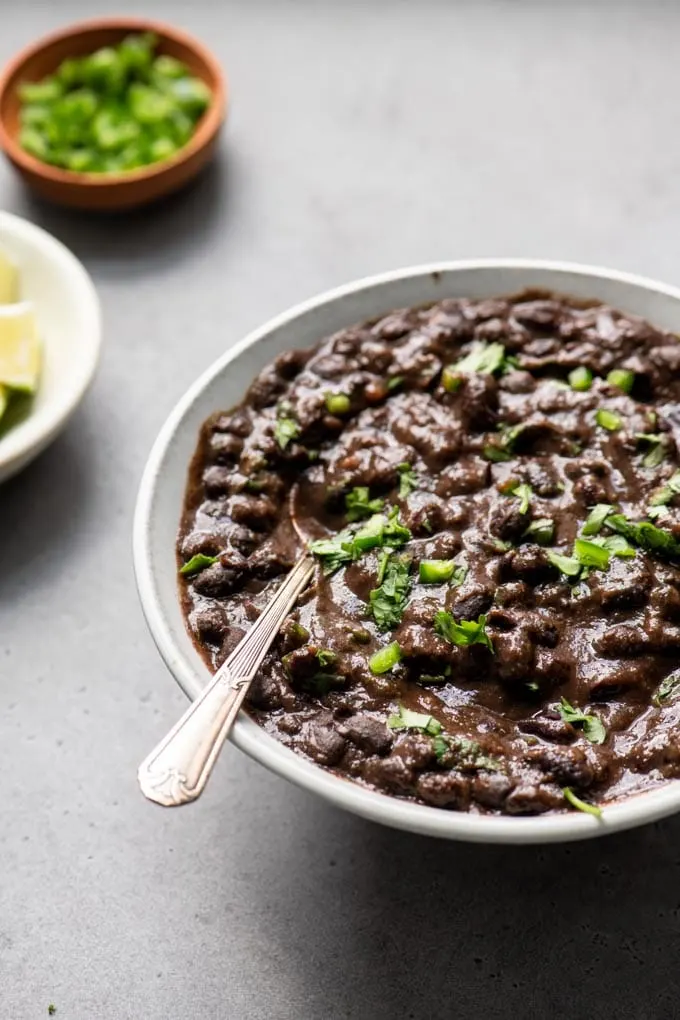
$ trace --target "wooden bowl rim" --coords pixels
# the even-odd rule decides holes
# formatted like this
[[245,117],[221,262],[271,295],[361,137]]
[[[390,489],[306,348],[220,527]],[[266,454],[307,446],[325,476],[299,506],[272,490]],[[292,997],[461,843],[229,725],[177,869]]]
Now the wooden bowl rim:
[[212,77],[213,98],[191,138],[174,156],[145,167],[116,174],[104,174],[70,171],[42,162],[25,151],[6,128],[4,118],[0,115],[0,146],[15,164],[26,172],[57,184],[86,188],[119,188],[145,180],[159,177],[188,160],[211,141],[225,119],[227,107],[227,85],[226,76],[217,59],[206,46],[188,32],[161,21],[130,16],[113,16],[83,20],[53,31],[25,47],[7,63],[0,74],[0,109],[6,92],[25,64],[40,52],[68,38],[88,32],[106,29],[135,32],[150,32],[179,44],[192,51],[205,66]]

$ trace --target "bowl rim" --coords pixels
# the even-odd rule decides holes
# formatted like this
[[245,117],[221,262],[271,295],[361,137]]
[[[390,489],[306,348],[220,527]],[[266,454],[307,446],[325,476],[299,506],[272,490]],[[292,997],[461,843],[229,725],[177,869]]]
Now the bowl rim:
[[193,51],[208,69],[215,83],[212,100],[188,142],[171,157],[138,169],[112,174],[85,173],[63,169],[41,161],[24,150],[5,125],[4,117],[0,116],[0,146],[14,163],[24,171],[57,184],[97,188],[122,188],[126,185],[157,178],[176,166],[185,162],[210,143],[219,130],[226,117],[228,104],[228,85],[226,75],[217,59],[203,43],[191,34],[166,22],[142,17],[120,15],[82,20],[52,31],[23,48],[7,62],[0,73],[0,110],[4,95],[25,64],[37,54],[56,43],[87,32],[108,29],[136,32],[151,32],[180,44]]
[[[369,790],[307,761],[269,735],[242,711],[234,725],[230,738],[237,747],[275,773],[353,813],[391,827],[460,841],[511,844],[540,844],[594,838],[655,821],[680,810],[680,782],[671,781],[652,791],[635,794],[607,806],[601,819],[578,812],[527,817],[477,815],[421,805]],[[169,671],[189,698],[195,698],[210,675],[207,666],[202,679],[175,641],[157,593],[151,542],[154,500],[164,458],[183,419],[205,388],[247,349],[265,339],[274,330],[315,309],[365,289],[410,278],[449,272],[495,269],[511,269],[579,275],[629,285],[672,298],[680,304],[680,289],[639,275],[585,264],[526,258],[485,258],[439,262],[407,267],[362,278],[307,299],[265,322],[223,353],[189,387],[170,412],[154,441],[141,479],[134,514],[132,542],[135,577],[143,612],[155,643]]]
[[74,413],[92,382],[100,359],[102,342],[102,313],[98,295],[91,277],[79,259],[60,241],[41,227],[11,213],[0,211],[0,244],[3,232],[27,241],[32,248],[42,251],[50,262],[60,265],[70,277],[71,283],[78,296],[88,327],[90,339],[86,355],[79,358],[73,374],[74,382],[66,399],[54,400],[54,407],[48,406],[39,419],[29,415],[22,424],[21,430],[10,429],[0,440],[0,469],[3,479],[9,478],[15,464],[21,466],[47,446]]

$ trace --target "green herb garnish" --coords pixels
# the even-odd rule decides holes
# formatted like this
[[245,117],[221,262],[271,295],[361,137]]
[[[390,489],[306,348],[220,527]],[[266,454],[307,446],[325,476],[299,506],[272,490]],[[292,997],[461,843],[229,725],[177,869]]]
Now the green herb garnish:
[[676,470],[662,488],[657,491],[652,497],[649,504],[654,507],[667,505],[671,502],[674,496],[680,494],[680,470]]
[[652,703],[660,707],[674,696],[680,686],[680,670],[676,670],[668,676],[662,681],[652,697]]
[[404,557],[397,557],[383,551],[379,568],[378,579],[379,587],[371,591],[369,597],[369,609],[377,625],[380,630],[391,630],[399,624],[407,602],[410,583],[410,560]]
[[492,640],[486,631],[486,622],[487,618],[485,614],[480,615],[476,621],[467,620],[457,621],[449,612],[442,610],[436,613],[434,619],[435,632],[456,646],[468,646],[476,644],[481,644],[485,646],[492,652],[494,651]]
[[611,432],[620,430],[623,426],[623,422],[621,418],[617,413],[604,409],[598,409],[595,415],[595,419],[598,425]]
[[399,498],[404,499],[408,497],[418,486],[418,482],[417,477],[411,465],[407,461],[397,465],[397,470],[399,474]]
[[557,568],[562,573],[569,577],[578,577],[581,573],[582,565],[576,558],[567,556],[548,550],[546,554],[551,564]]
[[411,531],[399,521],[399,511],[398,507],[393,507],[386,518],[383,514],[373,516],[355,535],[354,539],[355,559],[363,552],[375,547],[388,546],[395,548],[402,546],[411,539]]
[[422,560],[419,565],[419,582],[425,584],[440,584],[450,582],[455,585],[462,584],[467,573],[467,566],[458,564],[452,559],[450,560]]
[[587,536],[597,535],[600,531],[607,517],[614,509],[613,505],[605,504],[596,504],[590,512],[588,517],[581,531],[582,535]]
[[502,370],[505,360],[505,347],[499,343],[491,343],[475,342],[469,353],[455,364],[454,368],[460,373],[481,373],[490,374]]
[[401,661],[402,656],[400,647],[398,642],[393,642],[375,652],[371,657],[368,664],[371,672],[376,675],[382,674],[391,670]]
[[610,553],[608,549],[596,543],[581,538],[577,538],[574,543],[573,555],[583,567],[590,567],[601,570],[608,569],[610,558]]
[[650,468],[658,467],[662,463],[665,456],[667,445],[667,437],[659,433],[636,433],[635,438],[640,442],[646,444],[649,448],[643,459],[643,466]]
[[519,510],[520,514],[526,514],[528,511],[533,491],[530,485],[526,483],[521,483],[509,490],[511,494],[518,498],[520,502]]
[[593,379],[593,375],[590,369],[585,366],[579,366],[571,371],[568,376],[569,384],[573,390],[583,392],[588,391],[591,387]]
[[342,566],[353,560],[353,533],[347,529],[340,532],[331,538],[316,540],[309,544],[309,550],[322,561],[324,573],[329,576]]
[[300,425],[293,417],[288,415],[281,406],[277,410],[277,418],[274,425],[274,435],[279,447],[283,450],[294,440],[300,435],[301,429]]
[[593,714],[586,713],[573,707],[563,696],[557,708],[564,721],[581,730],[588,741],[598,745],[604,743],[607,734],[604,725],[599,717]]
[[483,451],[485,458],[493,462],[502,462],[511,460],[516,441],[525,427],[524,423],[510,426],[504,426],[501,428],[500,443],[491,443],[484,446]]
[[606,518],[605,525],[610,529],[623,536],[634,545],[663,558],[672,559],[680,556],[680,544],[671,532],[656,526],[647,521],[639,522],[631,522],[623,514],[613,514]]
[[512,454],[507,450],[492,444],[486,444],[483,449],[483,455],[489,461],[498,463],[510,461],[512,458]]
[[351,407],[350,397],[343,393],[338,393],[326,392],[325,397],[325,406],[329,413],[333,415],[342,415],[348,413]]
[[582,812],[598,817],[602,816],[602,808],[584,801],[576,795],[570,787],[565,787],[562,791],[566,800],[576,809]]
[[185,576],[190,576],[199,572],[215,563],[219,560],[219,555],[211,556],[200,553],[193,556],[180,568],[179,573]]
[[548,545],[553,541],[554,535],[554,521],[549,518],[538,518],[530,523],[523,533],[523,537],[540,545]]
[[345,497],[345,504],[348,521],[354,522],[380,512],[383,508],[384,500],[378,497],[371,499],[369,487],[354,487]]
[[431,715],[414,712],[399,703],[397,714],[390,715],[387,720],[387,727],[394,730],[412,729],[416,729],[434,737],[438,736],[442,730],[441,723]]
[[388,392],[391,392],[400,386],[404,381],[404,376],[397,375],[387,379],[387,386]]
[[358,530],[346,529],[331,538],[316,540],[309,544],[309,550],[323,562],[324,573],[331,574],[341,566],[359,558],[363,553],[375,548],[388,546],[394,549],[401,546],[411,539],[411,532],[398,519],[399,509],[394,506],[387,516],[383,514],[375,514]]
[[620,558],[634,558],[636,554],[635,549],[630,545],[625,537],[621,535],[612,535],[605,538],[599,537],[592,539],[593,543],[600,545],[612,554]]
[[617,369],[612,369],[607,376],[607,382],[611,385],[616,387],[626,394],[630,393],[634,384],[635,374],[631,370]]

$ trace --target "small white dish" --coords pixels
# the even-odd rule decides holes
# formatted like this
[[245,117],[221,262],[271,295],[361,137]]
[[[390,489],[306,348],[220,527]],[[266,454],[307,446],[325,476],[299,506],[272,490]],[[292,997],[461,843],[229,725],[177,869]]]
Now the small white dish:
[[64,426],[84,395],[93,377],[98,361],[101,342],[101,315],[98,297],[90,277],[78,259],[60,242],[39,227],[6,212],[0,212],[0,249],[19,268],[20,299],[32,302],[43,349],[43,362],[39,387],[29,413],[15,425],[0,434],[0,483],[17,473],[46,448]]
[[[190,698],[196,697],[210,676],[184,625],[179,599],[175,544],[188,470],[202,422],[216,410],[227,409],[239,403],[252,379],[274,357],[285,350],[310,347],[337,330],[398,308],[433,302],[446,297],[466,296],[475,299],[513,293],[528,288],[547,288],[583,298],[600,300],[680,334],[680,290],[629,274],[573,264],[507,259],[446,263],[406,269],[363,280],[329,292],[297,306],[252,333],[215,362],[186,392],[165,422],[152,449],[141,483],[135,514],[133,547],[136,576],[144,613],[159,650],[174,677]],[[579,812],[532,817],[513,817],[460,813],[413,803],[371,791],[323,770],[279,743],[242,712],[230,737],[239,748],[281,776],[343,808],[382,824],[444,838],[491,843],[547,843],[591,838],[648,823],[680,810],[680,780],[607,806],[601,820]]]

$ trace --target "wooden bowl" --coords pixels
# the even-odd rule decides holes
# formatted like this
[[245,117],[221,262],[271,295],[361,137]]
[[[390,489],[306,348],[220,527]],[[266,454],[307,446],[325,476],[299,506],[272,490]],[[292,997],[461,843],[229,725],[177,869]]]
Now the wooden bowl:
[[[8,63],[0,76],[0,146],[27,183],[44,198],[59,204],[86,209],[114,211],[143,205],[174,192],[194,178],[213,156],[219,133],[226,115],[227,89],[225,77],[215,57],[198,41],[186,33],[169,25],[142,18],[113,17],[89,20],[67,27],[45,37],[22,51]],[[42,162],[23,150],[18,142],[20,105],[19,86],[26,81],[37,81],[54,72],[65,58],[86,55],[101,47],[118,44],[129,33],[154,32],[158,38],[158,53],[171,55],[184,62],[193,74],[204,81],[212,91],[213,99],[188,142],[171,158],[145,167],[117,174],[80,173],[62,169]]]

